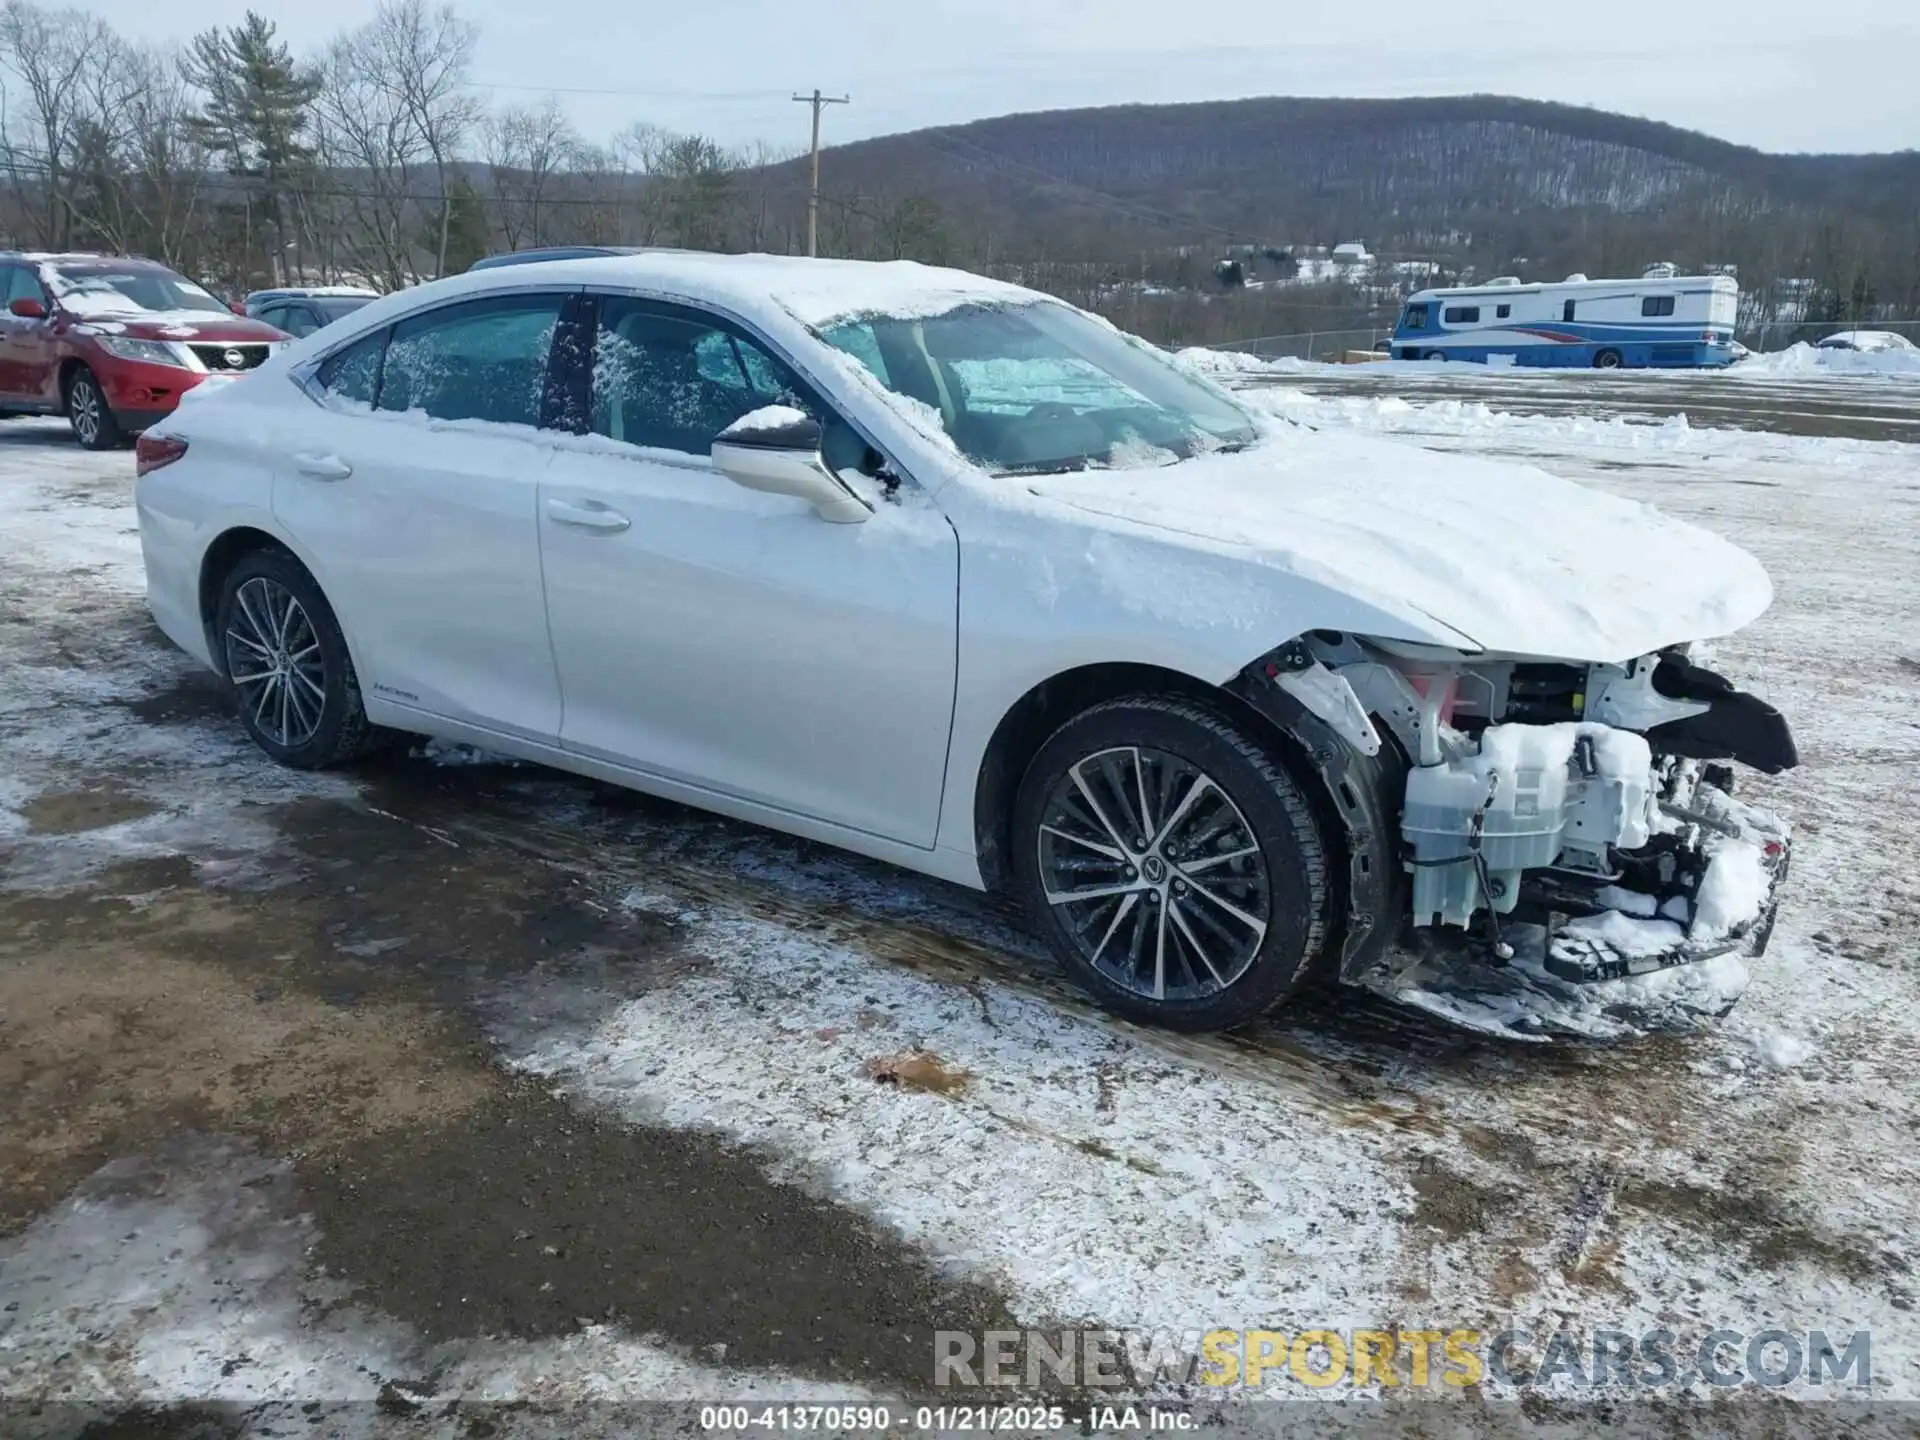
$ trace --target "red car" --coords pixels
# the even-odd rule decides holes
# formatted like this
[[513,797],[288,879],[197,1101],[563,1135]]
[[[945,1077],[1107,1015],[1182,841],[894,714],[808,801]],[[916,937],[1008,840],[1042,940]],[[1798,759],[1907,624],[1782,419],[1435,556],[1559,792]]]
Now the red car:
[[108,449],[171,413],[183,393],[213,377],[230,377],[256,367],[288,337],[270,325],[239,316],[202,286],[153,261],[91,254],[0,253],[0,415],[66,414],[82,447]]

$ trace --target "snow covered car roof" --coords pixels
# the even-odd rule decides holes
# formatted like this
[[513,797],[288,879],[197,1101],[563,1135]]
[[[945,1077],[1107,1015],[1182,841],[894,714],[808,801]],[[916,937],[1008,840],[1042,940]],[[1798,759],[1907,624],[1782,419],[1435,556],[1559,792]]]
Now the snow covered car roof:
[[1867,352],[1912,350],[1917,348],[1911,340],[1895,332],[1880,330],[1850,330],[1829,335],[1816,342],[1817,348],[1853,350]]
[[703,252],[652,250],[639,253],[489,267],[437,282],[448,294],[556,281],[634,286],[751,313],[772,302],[806,324],[818,326],[840,318],[863,314],[884,314],[902,317],[936,315],[969,303],[1036,303],[1050,298],[1025,288],[967,272],[906,261],[881,262],[817,259],[762,254],[726,255]]

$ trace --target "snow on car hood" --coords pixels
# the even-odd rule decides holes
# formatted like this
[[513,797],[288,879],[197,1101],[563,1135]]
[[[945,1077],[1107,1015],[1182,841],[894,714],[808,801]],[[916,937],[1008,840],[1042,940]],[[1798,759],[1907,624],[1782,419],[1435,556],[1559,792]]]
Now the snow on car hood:
[[1618,662],[1675,643],[1731,633],[1758,617],[1772,600],[1771,582],[1755,558],[1720,537],[1654,509],[1526,467],[1360,438],[1302,432],[1275,437],[1245,451],[1206,456],[1159,468],[1089,471],[1030,479],[1034,493],[1091,512],[1253,553],[1260,562],[1350,594],[1417,623],[1436,620],[1490,652],[1596,662]]
[[113,334],[142,339],[170,339],[216,343],[255,343],[282,339],[282,332],[263,322],[222,312],[189,310],[158,312],[129,309],[124,311],[88,313],[75,327],[94,333]]

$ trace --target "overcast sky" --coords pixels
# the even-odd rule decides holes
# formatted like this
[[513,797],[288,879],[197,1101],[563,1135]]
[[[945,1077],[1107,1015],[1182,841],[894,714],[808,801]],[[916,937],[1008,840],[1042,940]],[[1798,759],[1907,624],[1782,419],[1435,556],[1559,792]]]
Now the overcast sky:
[[[796,88],[851,94],[854,104],[828,112],[828,142],[1030,109],[1289,94],[1391,96],[1496,92],[1600,106],[1674,123],[1773,151],[1920,149],[1920,0],[1531,0],[1301,0],[1184,4],[1163,0],[628,0],[461,0],[459,8],[481,28],[475,78],[504,98],[530,98],[555,88],[588,135],[598,139],[635,119],[711,134],[726,142],[804,143],[807,112],[785,98]],[[152,5],[151,0],[100,0],[94,7],[125,33],[158,39],[241,18],[248,0],[198,0],[190,7]],[[318,5],[252,0],[299,50],[372,13],[373,0]]]

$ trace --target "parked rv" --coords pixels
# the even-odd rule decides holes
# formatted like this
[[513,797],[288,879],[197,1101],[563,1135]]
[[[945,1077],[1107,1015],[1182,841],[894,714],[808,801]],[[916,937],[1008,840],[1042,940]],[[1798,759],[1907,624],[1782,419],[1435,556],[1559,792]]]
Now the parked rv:
[[1391,340],[1395,359],[1452,360],[1543,366],[1688,368],[1731,364],[1738,283],[1726,275],[1595,281],[1579,275],[1558,284],[1523,284],[1515,277],[1503,277],[1479,286],[1424,290],[1409,298]]

